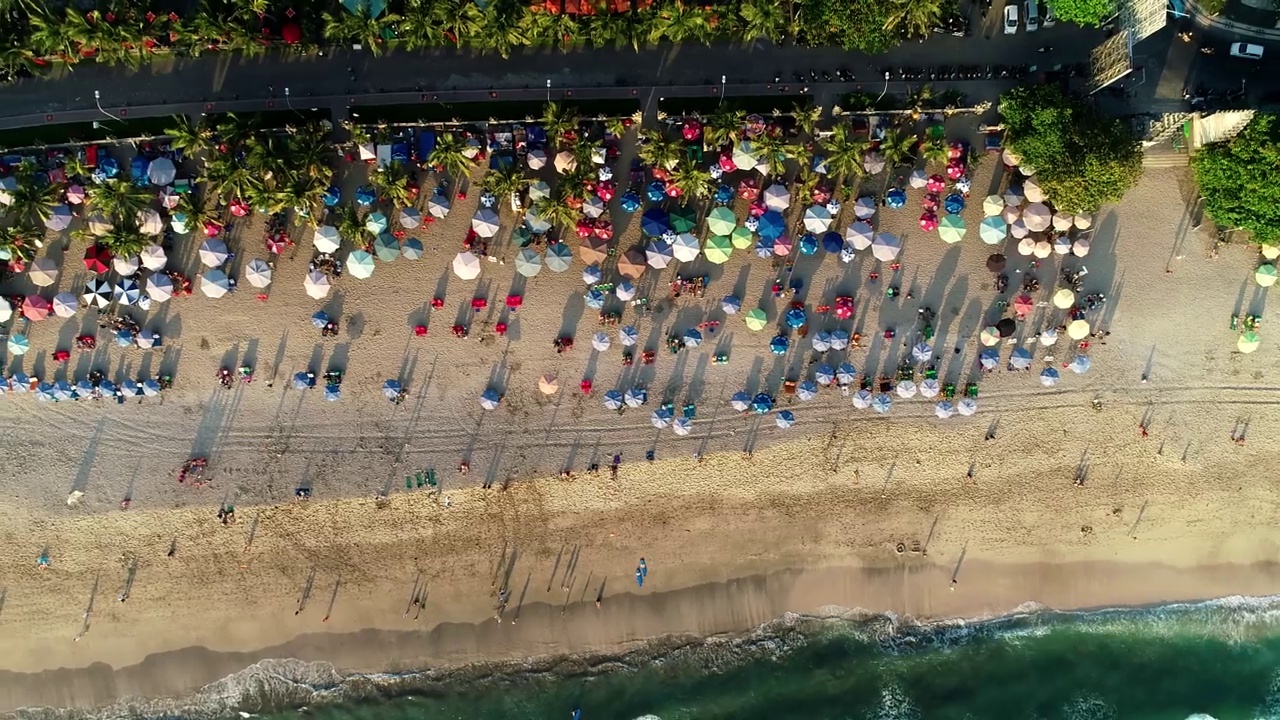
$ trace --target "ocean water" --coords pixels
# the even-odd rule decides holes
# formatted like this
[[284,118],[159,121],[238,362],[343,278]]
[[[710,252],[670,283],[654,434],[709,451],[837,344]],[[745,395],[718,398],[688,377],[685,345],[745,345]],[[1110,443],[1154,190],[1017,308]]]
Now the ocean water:
[[[284,660],[266,661],[180,700],[125,702],[92,714],[98,717],[236,718],[249,713],[267,720],[566,720],[580,707],[582,720],[775,720],[794,717],[815,720],[983,719],[1000,720],[1280,720],[1280,598],[1229,598],[1197,603],[1065,613],[1027,606],[1000,618],[921,624],[889,616],[834,609],[820,617],[788,616],[740,637],[661,642],[617,657],[568,657],[532,663],[484,666],[449,672],[340,676],[328,665]],[[68,717],[70,713],[48,710],[23,712],[30,717]]]

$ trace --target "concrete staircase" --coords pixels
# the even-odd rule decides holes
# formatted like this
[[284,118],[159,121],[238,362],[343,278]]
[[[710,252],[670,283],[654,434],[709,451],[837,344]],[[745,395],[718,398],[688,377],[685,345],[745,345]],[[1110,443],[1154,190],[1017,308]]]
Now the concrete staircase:
[[1193,117],[1193,113],[1183,112],[1167,112],[1159,115],[1149,120],[1143,140],[1144,148],[1164,143],[1182,132],[1183,125]]

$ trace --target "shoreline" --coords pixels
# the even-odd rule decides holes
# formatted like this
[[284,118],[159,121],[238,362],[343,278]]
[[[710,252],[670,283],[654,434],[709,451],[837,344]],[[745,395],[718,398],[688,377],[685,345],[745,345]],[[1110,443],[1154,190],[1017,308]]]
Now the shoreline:
[[[104,663],[30,673],[0,671],[0,712],[28,714],[53,708],[91,710],[117,703],[182,703],[266,660],[275,674],[283,668],[329,676],[316,682],[320,689],[355,675],[391,674],[380,679],[390,684],[404,675],[452,676],[460,673],[549,666],[586,669],[637,651],[666,650],[718,640],[743,640],[763,627],[789,619],[856,620],[888,616],[908,625],[929,625],[957,620],[967,625],[1010,618],[1026,613],[1083,613],[1139,610],[1233,598],[1265,598],[1280,588],[1280,563],[1184,567],[1147,563],[1082,561],[1053,564],[974,561],[966,564],[956,591],[947,590],[951,567],[921,562],[892,567],[829,567],[783,570],[644,595],[627,592],[609,596],[599,611],[590,600],[570,603],[563,617],[558,607],[541,602],[525,606],[519,627],[491,622],[443,622],[423,631],[382,628],[302,634],[282,644],[236,652],[193,646],[150,655],[141,663],[115,669]],[[224,695],[226,687],[216,693],[230,711],[241,698]],[[874,600],[896,597],[901,604],[879,607]],[[1014,600],[1019,588],[1028,588],[1029,597]],[[254,685],[244,684],[245,699],[252,697]],[[1108,601],[1099,603],[1099,588],[1106,588]]]

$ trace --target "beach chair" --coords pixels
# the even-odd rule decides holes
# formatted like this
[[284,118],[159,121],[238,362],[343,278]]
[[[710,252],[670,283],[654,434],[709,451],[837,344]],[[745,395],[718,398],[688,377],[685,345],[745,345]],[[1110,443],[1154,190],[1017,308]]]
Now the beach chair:
[[797,382],[794,380],[786,380],[783,384],[783,395],[794,395],[796,391],[797,386]]
[[979,388],[977,382],[971,382],[966,384],[965,389],[965,397],[973,399],[978,397]]
[[696,413],[696,407],[694,403],[686,403],[682,408],[682,414],[685,419],[691,420],[695,419]]
[[955,398],[956,391],[956,387],[954,383],[945,383],[942,390],[942,395],[944,399],[951,400]]

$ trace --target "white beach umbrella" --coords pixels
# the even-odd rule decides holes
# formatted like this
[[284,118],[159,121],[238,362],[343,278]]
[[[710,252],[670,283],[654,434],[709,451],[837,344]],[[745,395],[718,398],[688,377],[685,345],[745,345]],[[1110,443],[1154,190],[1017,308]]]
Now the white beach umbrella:
[[912,188],[920,189],[926,187],[927,183],[927,174],[924,169],[917,168],[910,173],[909,183]]
[[315,229],[313,237],[313,245],[320,253],[333,253],[337,252],[340,246],[341,240],[338,230],[334,227],[329,225],[321,225]]
[[267,287],[272,281],[272,269],[266,262],[260,259],[253,259],[246,267],[244,272],[245,280],[254,287],[263,288]]
[[1050,226],[1052,214],[1048,207],[1042,203],[1037,202],[1027,206],[1022,213],[1022,220],[1030,231],[1035,232],[1042,232]]
[[528,191],[528,195],[531,202],[535,203],[539,200],[549,198],[551,194],[551,190],[550,185],[545,181],[541,180],[537,180],[530,184]]
[[1073,215],[1059,211],[1054,213],[1052,220],[1052,226],[1056,231],[1063,232],[1071,230]]
[[70,225],[74,216],[69,206],[60,204],[53,207],[48,218],[44,219],[44,224],[47,229],[54,232],[58,232],[67,229]]
[[1023,219],[1019,218],[1010,225],[1009,226],[1009,232],[1012,237],[1016,239],[1022,239],[1027,238],[1030,232]]
[[677,435],[682,436],[686,436],[690,434],[692,430],[692,421],[684,417],[678,417],[673,421],[672,426],[673,432]]
[[519,250],[514,260],[515,270],[518,274],[528,278],[535,277],[541,270],[543,266],[543,262],[542,258],[537,251],[532,248],[527,247]]
[[176,177],[176,169],[173,161],[167,158],[162,157],[154,159],[150,162],[147,168],[147,175],[148,179],[153,185],[160,186],[166,186],[172,184]]
[[1020,209],[1016,206],[1008,205],[1000,212],[1000,216],[1006,223],[1011,225],[1019,220],[1021,215]]
[[871,246],[874,238],[874,231],[871,225],[864,221],[856,221],[847,228],[845,235],[845,240],[858,250],[865,250]]
[[1033,250],[1033,255],[1038,258],[1042,259],[1047,258],[1053,253],[1052,245],[1046,240],[1038,240]]
[[1029,237],[1024,237],[1016,247],[1018,254],[1024,256],[1030,256],[1035,252],[1036,243],[1034,239]]
[[763,194],[763,199],[766,209],[782,212],[790,206],[791,200],[791,194],[783,184],[774,184],[766,188]]
[[918,390],[916,385],[917,384],[910,380],[900,380],[896,386],[896,392],[899,397],[906,399],[912,398],[916,395]]
[[140,256],[117,256],[112,259],[112,266],[116,273],[126,277],[131,276],[138,272],[140,265]]
[[54,296],[52,303],[52,312],[58,317],[67,318],[73,317],[80,308],[80,303],[78,298],[74,294],[67,292],[61,292]]
[[870,407],[873,399],[873,396],[869,390],[861,389],[853,395],[852,402],[853,406],[858,409],[866,409]]
[[1055,328],[1048,328],[1040,333],[1039,341],[1042,346],[1051,346],[1056,343],[1058,338],[1057,331]]
[[1021,162],[1021,157],[1009,148],[1005,148],[1002,153],[1002,160],[1003,164],[1013,167],[1018,166]]
[[226,295],[230,291],[229,279],[223,271],[216,268],[205,271],[201,276],[201,291],[207,296],[213,298],[220,298]]
[[591,196],[584,201],[581,210],[587,218],[594,219],[601,217],[605,211],[605,205],[603,200],[597,196]]
[[1075,241],[1072,246],[1072,254],[1078,257],[1083,257],[1088,255],[1090,248],[1090,241],[1086,238],[1082,238]]
[[17,178],[10,176],[8,177],[0,178],[0,204],[7,206],[13,205],[14,197],[14,193],[18,188]]
[[145,287],[147,295],[150,299],[156,302],[165,302],[172,298],[174,287],[172,280],[166,275],[158,273],[152,275],[147,279]]
[[608,350],[611,344],[611,339],[607,333],[603,331],[599,331],[594,334],[592,341],[592,345],[594,349],[600,352],[604,352]]
[[140,251],[139,260],[142,266],[152,271],[158,271],[163,270],[167,262],[167,255],[164,249],[157,245],[150,245],[145,247]]
[[989,217],[1001,215],[1005,208],[1005,203],[1003,198],[999,195],[990,195],[985,198],[983,202],[983,209],[984,215]]
[[138,211],[136,217],[139,232],[146,235],[157,236],[163,234],[164,230],[164,222],[157,210],[150,208],[145,208]]
[[561,174],[569,173],[576,170],[578,163],[572,152],[565,150],[557,154],[554,161],[554,166],[557,172]]
[[941,389],[938,380],[930,378],[922,381],[919,385],[919,392],[922,397],[928,399],[935,397],[939,394]]
[[533,149],[528,152],[526,156],[526,162],[529,168],[535,170],[541,169],[546,166],[547,158],[545,151],[538,149]]
[[691,234],[687,233],[681,233],[671,244],[671,251],[673,256],[677,261],[684,262],[691,262],[695,260],[700,253],[700,247],[697,238]]
[[405,229],[413,229],[419,227],[422,217],[420,212],[414,208],[404,208],[399,211],[398,217],[398,221],[401,227]]
[[961,399],[956,404],[956,411],[963,416],[971,416],[975,414],[977,409],[977,404],[975,399],[966,397]]
[[428,202],[428,212],[434,217],[442,219],[447,216],[451,208],[451,204],[448,198],[442,194],[436,194],[431,197]]
[[1087,229],[1091,226],[1092,220],[1091,216],[1084,214],[1078,214],[1074,216],[1073,221],[1074,225],[1079,229]]
[[29,278],[34,285],[41,287],[48,287],[55,284],[59,275],[59,271],[57,265],[52,259],[45,257],[35,259],[31,263],[28,272]]
[[901,250],[901,242],[895,235],[888,233],[882,232],[875,235],[872,245],[872,253],[875,258],[884,262],[889,262],[895,259]]
[[1007,208],[1017,208],[1024,201],[1025,197],[1021,189],[1016,186],[1009,186],[1004,193],[1003,198]]
[[317,270],[314,270],[309,272],[304,281],[304,288],[308,296],[314,299],[324,299],[328,294],[331,288],[331,282],[327,275]]
[[809,232],[816,234],[823,233],[830,227],[832,220],[831,212],[822,206],[814,205],[805,210],[803,222],[805,229]]
[[1057,236],[1052,244],[1052,249],[1055,255],[1068,255],[1071,251],[1071,240],[1065,236]]
[[938,418],[945,419],[952,417],[955,411],[955,406],[951,401],[943,400],[935,405],[935,413]]
[[498,213],[494,209],[482,207],[478,209],[472,219],[471,225],[472,229],[479,237],[486,238],[494,237],[497,233],[500,225]]
[[854,207],[855,217],[860,220],[867,220],[871,218],[875,215],[877,210],[874,198],[867,196],[861,196],[855,202]]
[[877,174],[885,169],[886,163],[884,155],[875,151],[869,151],[864,154],[863,161],[863,165],[864,169],[868,175],[873,175]]
[[347,274],[357,279],[367,279],[372,276],[375,270],[374,256],[370,253],[364,250],[357,249],[348,254],[345,266]]
[[222,241],[215,238],[205,239],[199,249],[199,255],[201,263],[210,268],[215,268],[223,264],[227,260],[229,253],[226,244]]
[[1036,203],[1041,203],[1045,201],[1045,196],[1037,178],[1033,177],[1028,177],[1023,184],[1023,191],[1026,198],[1029,202]]
[[463,252],[457,254],[452,262],[452,268],[455,274],[460,278],[464,280],[472,280],[476,278],[480,275],[481,269],[479,258],[470,252]]

